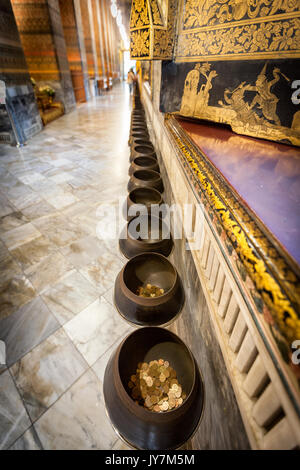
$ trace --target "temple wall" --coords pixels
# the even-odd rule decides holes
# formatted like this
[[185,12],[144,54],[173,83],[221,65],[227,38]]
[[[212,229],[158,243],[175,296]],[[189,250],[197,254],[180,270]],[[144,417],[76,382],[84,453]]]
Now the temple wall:
[[[0,5],[0,79],[6,83],[6,102],[13,118],[18,142],[22,143],[37,133],[42,129],[42,124],[35,99],[28,69],[18,31],[10,0],[1,0]],[[16,141],[9,117],[5,109],[4,105],[0,105],[0,141],[8,142],[12,143]]]
[[255,298],[248,293],[249,285],[253,296],[254,289],[234,250],[231,242],[219,221],[212,205],[207,204],[205,190],[190,167],[189,159],[192,151],[172,116],[166,117],[159,111],[161,74],[161,61],[153,61],[151,87],[147,83],[141,84],[142,99],[146,110],[148,124],[151,130],[151,139],[157,152],[166,190],[165,202],[178,204],[182,209],[185,203],[191,205],[195,233],[201,241],[201,246],[186,251],[186,240],[176,240],[172,259],[182,277],[187,297],[185,309],[171,328],[191,347],[203,376],[205,391],[205,402],[203,416],[199,427],[192,441],[193,449],[244,449],[250,447],[254,449],[291,449],[298,448],[300,441],[299,419],[297,409],[297,383],[290,366],[284,360],[267,323],[268,317],[258,310]]
[[58,0],[41,0],[35,3],[25,1],[13,0],[12,3],[29,71],[31,76],[37,81],[39,85],[49,85],[53,87],[56,93],[56,99],[63,102],[67,113],[75,106],[75,101],[71,79],[62,25],[61,20]]

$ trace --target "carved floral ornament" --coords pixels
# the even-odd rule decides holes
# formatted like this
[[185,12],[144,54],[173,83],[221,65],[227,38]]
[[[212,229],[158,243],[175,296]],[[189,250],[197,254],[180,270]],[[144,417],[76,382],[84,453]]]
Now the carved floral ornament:
[[[140,60],[159,59],[174,59],[178,62],[202,60],[226,60],[286,57],[300,57],[300,0],[133,0],[132,4],[130,28],[131,34],[131,58]],[[141,34],[136,33],[147,27],[149,34],[149,43],[146,51],[140,40]],[[175,37],[175,17],[178,24],[178,33],[176,49],[174,49]]]
[[175,16],[178,5],[178,0],[133,0],[132,5],[130,21],[130,48],[131,58],[140,60],[163,59],[172,59],[173,55]]

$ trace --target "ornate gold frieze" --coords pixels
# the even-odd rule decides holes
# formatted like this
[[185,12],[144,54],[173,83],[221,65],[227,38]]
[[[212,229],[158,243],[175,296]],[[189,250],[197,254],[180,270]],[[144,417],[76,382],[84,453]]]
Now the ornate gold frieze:
[[133,0],[132,4],[130,24],[130,48],[131,58],[140,60],[163,59],[171,59],[173,56],[174,34],[175,18],[178,6],[178,0]]
[[176,142],[190,169],[192,175],[199,184],[198,193],[202,201],[206,201],[220,223],[233,246],[241,262],[270,313],[277,328],[288,345],[294,340],[300,338],[300,286],[299,269],[292,260],[285,255],[267,229],[262,231],[259,223],[228,186],[226,182],[210,163],[201,150],[195,147],[187,136],[182,130],[174,117],[167,115],[167,126]]
[[163,104],[162,109],[167,112],[178,112],[180,115],[229,124],[235,133],[288,143],[300,146],[300,113],[299,106],[293,100],[293,84],[297,79],[296,71],[299,60],[291,61],[271,61],[245,62],[242,67],[240,62],[232,62],[231,73],[228,73],[228,62],[198,62],[193,65],[187,64],[177,64],[176,78],[172,78],[173,72],[168,75],[168,66],[163,67],[163,87],[173,87],[174,91],[170,102]]
[[179,29],[177,49],[175,55],[176,61],[217,60],[233,60],[245,58],[252,59],[274,57],[300,57],[300,0],[214,0],[210,1],[186,0],[181,0],[181,9],[179,17]]

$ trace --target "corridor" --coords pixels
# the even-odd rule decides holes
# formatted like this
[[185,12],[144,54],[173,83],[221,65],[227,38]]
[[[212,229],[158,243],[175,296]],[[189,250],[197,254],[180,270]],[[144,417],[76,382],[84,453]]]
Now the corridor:
[[130,98],[126,85],[117,85],[112,91],[78,107],[72,112],[49,124],[23,148],[19,149],[5,145],[0,145],[0,256],[1,260],[0,317],[0,338],[6,345],[6,366],[0,366],[0,449],[118,449],[125,448],[113,430],[106,415],[102,390],[103,375],[108,358],[123,336],[133,329],[117,313],[112,300],[114,280],[125,261],[118,249],[118,240],[100,241],[96,234],[97,218],[96,211],[101,203],[118,204],[120,196],[125,196],[127,192],[129,150],[127,145],[130,119]]

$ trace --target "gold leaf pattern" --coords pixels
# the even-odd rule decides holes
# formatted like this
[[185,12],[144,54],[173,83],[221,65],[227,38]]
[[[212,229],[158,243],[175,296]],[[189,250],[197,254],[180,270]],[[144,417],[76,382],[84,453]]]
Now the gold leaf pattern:
[[181,35],[179,39],[178,50],[178,56],[188,57],[216,55],[225,56],[242,53],[244,54],[263,53],[271,51],[300,51],[300,18],[295,18],[282,22],[277,22],[273,21],[268,23],[245,25],[238,27],[232,27],[226,30],[220,29],[193,33]]
[[150,44],[150,34],[149,29],[147,29],[143,30],[133,31],[131,34],[131,46],[130,44],[131,50],[131,57],[136,57],[149,56]]
[[248,0],[216,0],[199,2],[198,0],[186,0],[184,6],[183,25],[183,29],[199,28],[205,26],[213,26],[217,24],[224,24],[229,22],[238,21],[269,16],[281,13],[290,13],[300,10],[299,0]]

